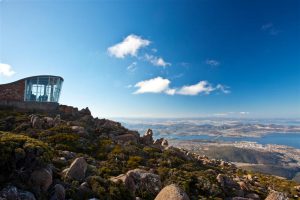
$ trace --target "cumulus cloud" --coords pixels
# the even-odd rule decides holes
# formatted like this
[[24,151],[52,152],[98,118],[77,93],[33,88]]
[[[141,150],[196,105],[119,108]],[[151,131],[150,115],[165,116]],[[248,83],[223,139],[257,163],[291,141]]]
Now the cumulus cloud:
[[161,67],[171,66],[171,63],[167,62],[161,57],[157,57],[152,55],[146,54],[145,55],[145,60],[149,61],[151,63],[156,66],[163,66]]
[[138,82],[134,87],[138,88],[134,93],[134,94],[151,93],[161,93],[169,91],[169,87],[170,81],[161,77],[157,77],[155,78]]
[[185,95],[193,95],[191,96],[197,95],[201,93],[210,94],[213,90],[214,92],[215,88],[213,88],[211,84],[206,81],[201,81],[196,84],[192,85],[184,86],[177,91],[178,94]]
[[149,40],[144,39],[139,36],[132,34],[130,35],[128,35],[123,41],[108,48],[108,51],[111,56],[114,56],[118,58],[123,58],[128,55],[135,56],[136,56],[139,50],[140,49],[147,46],[151,43]]
[[208,65],[215,67],[220,65],[220,62],[216,60],[212,59],[207,59],[205,63]]
[[7,64],[1,63],[0,64],[0,75],[4,75],[3,76],[9,77],[15,74],[15,71],[13,71],[11,66]]
[[139,88],[133,93],[135,94],[150,93],[164,93],[168,95],[174,95],[176,94],[181,95],[185,95],[194,96],[202,93],[207,95],[214,91],[220,90],[222,92],[226,94],[230,92],[227,88],[226,90],[224,85],[219,84],[215,87],[207,81],[200,81],[196,84],[192,85],[186,85],[182,87],[178,88],[174,88],[170,87],[171,82],[169,79],[165,79],[161,77],[157,77],[155,78],[138,82],[134,87]]

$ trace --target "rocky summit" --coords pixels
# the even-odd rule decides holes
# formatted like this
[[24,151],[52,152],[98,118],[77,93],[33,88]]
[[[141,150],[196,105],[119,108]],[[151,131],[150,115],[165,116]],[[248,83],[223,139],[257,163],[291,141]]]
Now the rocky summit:
[[132,200],[183,200],[210,199],[255,200],[266,199],[271,200],[298,199],[300,195],[300,187],[297,183],[269,175],[254,173],[237,168],[234,164],[215,159],[210,159],[204,155],[200,155],[168,145],[168,141],[162,138],[154,140],[151,128],[142,136],[136,131],[126,129],[120,123],[105,119],[94,118],[88,108],[80,110],[70,106],[60,106],[56,112],[42,112],[0,108],[0,200],[7,200],[62,200],[66,199],[79,200],[85,199]]

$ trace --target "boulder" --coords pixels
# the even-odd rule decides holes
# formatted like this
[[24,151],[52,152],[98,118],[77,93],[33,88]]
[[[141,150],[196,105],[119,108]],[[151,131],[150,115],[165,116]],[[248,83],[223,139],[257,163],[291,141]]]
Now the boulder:
[[82,136],[86,135],[87,132],[86,131],[84,127],[80,126],[71,126],[72,131]]
[[0,199],[7,200],[36,200],[35,196],[30,192],[26,191],[23,191],[18,189],[14,186],[8,186],[4,188],[0,191]]
[[44,120],[42,120],[39,116],[35,115],[31,115],[30,120],[32,128],[40,129],[43,128],[44,124]]
[[54,194],[51,196],[50,200],[65,200],[65,188],[60,184],[56,184],[54,187]]
[[86,109],[82,109],[78,112],[82,115],[91,115],[91,113],[88,107],[84,108]]
[[19,194],[18,193],[18,189],[14,186],[10,186],[6,187],[0,191],[0,197],[4,198],[8,200],[13,200],[18,199]]
[[126,174],[122,174],[116,177],[112,177],[110,180],[114,182],[122,181],[125,184],[126,188],[134,193],[138,191],[141,193],[147,192],[146,193],[157,195],[156,194],[160,191],[162,184],[159,176],[153,173],[140,169],[129,170]]
[[62,172],[65,174],[65,178],[73,179],[74,180],[81,181],[85,178],[85,174],[87,169],[87,163],[83,157],[78,157],[80,158],[76,158],[72,163],[69,168],[66,169]]
[[245,182],[241,181],[237,182],[242,190],[250,191],[249,190],[249,188]]
[[180,188],[176,185],[174,183],[163,188],[156,197],[155,200],[189,200],[189,198],[185,192]]
[[32,186],[38,193],[42,191],[42,192],[46,192],[51,184],[52,184],[52,171],[50,167],[48,167],[46,168],[38,169],[33,171],[31,174],[30,179],[30,183]]
[[53,118],[49,117],[45,117],[43,118],[44,122],[44,126],[47,128],[50,128],[54,126],[54,122]]
[[280,192],[275,191],[271,191],[265,200],[286,200],[290,199],[286,197],[286,195]]
[[135,169],[127,172],[127,175],[133,179],[134,181],[136,190],[142,191],[143,192],[147,192],[153,194],[157,194],[160,190],[162,186],[161,181],[159,175],[154,174],[141,169]]
[[153,131],[150,129],[149,128],[141,139],[142,143],[148,145],[150,145],[154,143],[153,138]]
[[119,176],[110,178],[111,181],[116,183],[120,181],[124,183],[125,187],[130,191],[135,191],[136,189],[136,187],[133,177],[129,176],[126,174],[120,174]]
[[59,151],[59,155],[66,158],[67,160],[72,159],[74,159],[76,157],[76,153],[65,150],[63,151]]
[[218,174],[218,176],[216,178],[218,183],[220,183],[221,187],[234,188],[236,188],[240,186],[229,177],[223,174]]

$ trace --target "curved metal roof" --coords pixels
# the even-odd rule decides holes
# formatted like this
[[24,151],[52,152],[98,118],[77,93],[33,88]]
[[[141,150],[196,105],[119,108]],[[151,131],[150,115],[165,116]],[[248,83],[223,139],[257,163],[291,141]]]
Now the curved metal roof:
[[41,77],[53,77],[62,79],[63,82],[64,80],[61,76],[47,75],[37,75],[35,76],[27,77],[19,80],[24,80],[32,78]]

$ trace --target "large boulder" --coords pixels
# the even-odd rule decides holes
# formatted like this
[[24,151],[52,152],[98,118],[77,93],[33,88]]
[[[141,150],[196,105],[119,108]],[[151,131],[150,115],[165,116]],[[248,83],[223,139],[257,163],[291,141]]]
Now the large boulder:
[[222,174],[218,174],[217,178],[216,176],[217,181],[221,186],[221,187],[225,188],[223,187],[232,188],[236,188],[240,187],[237,183],[233,181],[233,179],[226,175]]
[[87,169],[87,163],[83,157],[79,157],[74,160],[70,166],[70,167],[64,170],[63,173],[65,176],[65,178],[74,180],[81,181],[85,178],[85,174]]
[[275,191],[271,191],[265,200],[286,200],[290,199],[286,197],[286,195],[280,192]]
[[164,148],[168,147],[168,141],[166,139],[162,138],[158,139],[156,139],[153,144],[155,146],[159,148]]
[[72,131],[75,133],[80,134],[78,135],[84,136],[88,133],[87,132],[84,127],[80,126],[71,126]]
[[46,128],[50,128],[54,126],[54,119],[50,117],[45,117],[43,118],[44,122],[44,125]]
[[174,183],[163,188],[156,197],[155,200],[189,200],[189,198],[187,194],[180,188],[176,185]]
[[110,180],[114,182],[121,181],[124,183],[127,189],[134,193],[146,193],[156,195],[160,190],[162,186],[161,181],[159,176],[153,173],[140,169],[135,169],[127,172],[126,174],[122,174],[116,177],[111,178]]
[[150,145],[154,143],[153,136],[153,131],[150,129],[148,129],[141,139],[141,141],[143,144]]
[[30,116],[30,120],[32,128],[40,129],[43,128],[44,124],[44,120],[42,119],[38,116],[33,114],[33,115]]
[[54,192],[50,199],[51,200],[65,200],[65,188],[60,184],[56,184],[54,187]]
[[50,167],[46,167],[48,168],[43,168],[35,170],[31,173],[30,179],[30,183],[35,190],[39,193],[40,192],[46,192],[51,184],[52,184],[52,171]]

